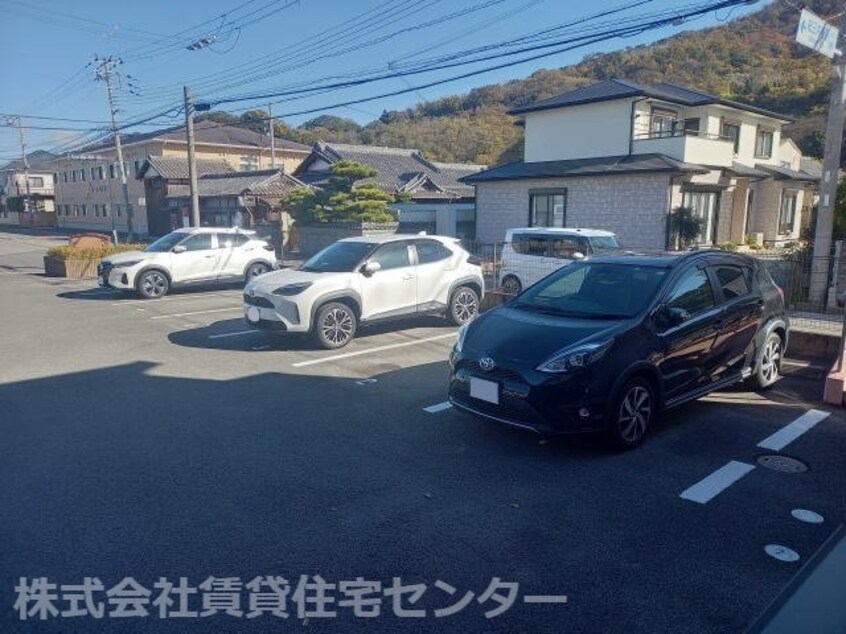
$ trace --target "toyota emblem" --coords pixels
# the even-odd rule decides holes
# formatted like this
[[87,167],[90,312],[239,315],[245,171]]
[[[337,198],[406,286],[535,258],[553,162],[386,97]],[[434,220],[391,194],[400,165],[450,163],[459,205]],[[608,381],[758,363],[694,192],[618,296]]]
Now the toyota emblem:
[[484,357],[479,360],[479,365],[482,370],[489,371],[494,369],[496,365],[493,359],[489,357]]
[[250,297],[254,297],[255,295],[255,290],[253,289],[252,288],[249,292]]

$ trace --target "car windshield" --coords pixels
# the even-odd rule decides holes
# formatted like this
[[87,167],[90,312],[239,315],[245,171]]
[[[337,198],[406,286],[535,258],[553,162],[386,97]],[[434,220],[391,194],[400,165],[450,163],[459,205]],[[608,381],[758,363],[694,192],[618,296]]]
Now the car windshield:
[[330,245],[305,262],[298,270],[309,272],[352,272],[359,263],[377,246],[372,243],[352,241],[348,242],[341,241]]
[[512,305],[518,309],[561,316],[594,319],[624,319],[634,316],[644,309],[653,298],[668,270],[660,267],[615,263],[600,263],[585,261],[570,265],[542,280],[517,297]]
[[170,251],[175,246],[185,238],[188,234],[181,232],[173,232],[160,238],[149,245],[143,250],[146,252],[152,252],[157,253]]
[[621,246],[616,236],[593,236],[588,238],[594,253],[596,253],[617,250],[621,248]]

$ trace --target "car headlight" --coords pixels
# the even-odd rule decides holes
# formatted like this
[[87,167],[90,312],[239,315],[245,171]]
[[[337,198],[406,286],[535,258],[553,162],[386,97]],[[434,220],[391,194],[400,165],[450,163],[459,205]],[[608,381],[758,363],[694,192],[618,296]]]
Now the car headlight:
[[466,336],[470,323],[468,322],[460,327],[457,333],[457,338],[454,347],[455,352],[462,352],[463,347]]
[[302,282],[300,283],[294,283],[281,286],[273,290],[272,294],[276,295],[289,296],[297,295],[309,288],[314,283],[310,282]]
[[563,349],[536,367],[538,371],[549,373],[564,373],[581,369],[590,365],[601,359],[613,345],[614,339],[610,339],[600,342],[590,343]]
[[113,268],[126,268],[134,266],[140,263],[142,260],[135,260],[131,261],[120,262],[113,264]]

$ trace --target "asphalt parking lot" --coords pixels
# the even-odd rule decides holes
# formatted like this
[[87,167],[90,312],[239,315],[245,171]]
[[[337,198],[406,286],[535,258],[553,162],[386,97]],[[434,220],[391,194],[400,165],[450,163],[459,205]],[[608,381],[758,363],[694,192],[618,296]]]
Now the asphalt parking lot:
[[[820,383],[797,377],[786,378],[764,396],[737,390],[721,392],[669,413],[641,449],[614,453],[590,436],[548,440],[467,417],[447,406],[446,358],[456,332],[436,318],[365,330],[350,346],[338,351],[317,350],[305,337],[270,340],[244,326],[238,286],[177,292],[161,300],[146,301],[79,282],[43,278],[38,263],[50,239],[0,233],[0,318],[3,324],[0,406],[4,439],[0,446],[0,632],[281,632],[305,629],[322,632],[743,632],[842,522],[846,513],[846,415],[819,402]],[[154,584],[163,578],[197,587],[210,577],[249,580],[270,574],[290,581],[287,615],[248,615],[248,592],[242,591],[241,612],[162,618]],[[135,597],[150,614],[123,618],[105,613],[102,617],[61,615],[68,601],[56,599],[57,613],[19,613],[17,588],[21,578],[72,585],[94,576],[109,590],[130,576],[142,589],[108,597]],[[359,579],[381,583],[379,616],[356,617],[339,584]],[[294,596],[302,575],[322,577],[329,602],[313,598],[300,615]],[[796,510],[812,510],[823,522],[800,521]],[[201,590],[189,595],[192,610],[202,613]]]

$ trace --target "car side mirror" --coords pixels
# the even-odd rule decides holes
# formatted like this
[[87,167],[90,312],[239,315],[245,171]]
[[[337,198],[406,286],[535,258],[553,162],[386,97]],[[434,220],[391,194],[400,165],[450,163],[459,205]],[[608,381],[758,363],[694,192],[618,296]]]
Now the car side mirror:
[[382,268],[380,263],[375,261],[368,261],[363,264],[361,268],[361,272],[366,276],[371,276]]
[[572,259],[577,261],[585,258],[585,254],[577,251],[572,254]]
[[660,330],[676,327],[682,324],[690,319],[690,315],[688,311],[679,307],[671,307],[663,303],[655,312],[655,320],[656,324]]
[[172,248],[172,252],[175,253],[181,253],[186,251],[188,249],[183,245],[177,245]]

